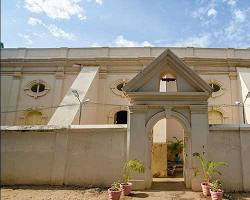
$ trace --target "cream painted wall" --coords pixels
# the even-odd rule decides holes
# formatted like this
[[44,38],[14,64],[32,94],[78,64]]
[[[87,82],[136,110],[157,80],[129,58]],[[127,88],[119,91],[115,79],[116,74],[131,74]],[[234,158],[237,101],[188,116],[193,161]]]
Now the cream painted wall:
[[[76,185],[109,186],[114,180],[121,180],[122,167],[126,158],[126,135],[127,131],[126,126],[116,125],[84,125],[80,126],[62,127],[39,126],[27,127],[1,127],[1,170],[2,184],[37,184]],[[222,161],[227,162],[228,166],[219,168],[223,175],[217,178],[220,178],[226,191],[250,191],[250,162],[248,158],[250,147],[249,143],[250,139],[250,127],[245,125],[240,127],[236,125],[217,125],[210,127],[208,142],[208,154],[210,159],[217,161]]]
[[32,184],[37,185],[44,184],[59,185],[66,184],[64,185],[109,186],[114,181],[121,180],[122,176],[122,168],[126,158],[126,125],[91,125],[87,126],[81,126],[61,127],[52,128],[48,126],[19,127],[2,127],[1,136],[1,181],[3,185],[16,184]]
[[223,176],[217,176],[222,182],[224,188],[228,191],[250,191],[250,162],[249,158],[250,146],[249,142],[250,140],[250,126],[241,126],[240,129],[238,125],[231,126],[233,125],[217,125],[210,128],[208,144],[208,154],[210,159],[217,161],[222,161],[227,163],[227,167],[221,167],[220,170]]
[[[223,119],[222,119],[224,124],[230,124],[237,123],[239,119],[239,115],[237,117],[233,115],[233,108],[235,108],[235,101],[237,101],[238,97],[236,99],[232,97],[232,93],[237,91],[234,91],[236,87],[232,87],[232,84],[237,84],[237,82],[233,83],[231,83],[231,81],[228,75],[229,74],[218,74],[214,73],[210,75],[204,75],[200,76],[207,82],[210,83],[216,83],[221,86],[221,91],[218,92],[213,95],[212,96],[208,101],[209,105],[209,111],[213,111],[214,110],[219,112],[223,114]],[[238,85],[236,88],[239,88]]]
[[[93,104],[86,105],[86,111],[82,120],[82,124],[96,124],[113,123],[113,117],[115,113],[120,110],[125,110],[129,100],[114,93],[111,88],[118,80],[129,80],[142,70],[144,66],[151,62],[153,57],[158,55],[162,52],[163,48],[111,48],[75,49],[61,48],[57,49],[2,49],[1,78],[2,83],[1,86],[1,111],[25,110],[18,112],[1,113],[1,125],[20,125],[25,123],[25,118],[30,109],[41,111],[43,114],[43,120],[46,124],[56,109],[47,107],[57,107],[81,69],[73,66],[75,60],[67,62],[63,61],[48,62],[43,60],[49,58],[59,58],[80,59],[82,63],[87,59],[89,63],[84,66],[89,66],[93,63],[97,64],[100,59],[107,59],[100,61],[100,71],[98,80],[94,87],[91,89],[90,96],[97,104]],[[221,95],[217,95],[209,99],[209,109],[218,111],[223,114],[223,123],[227,124],[230,123],[239,124],[239,116],[242,116],[239,107],[235,106],[235,101],[241,101],[241,97],[239,77],[236,70],[244,69],[241,65],[245,65],[245,69],[249,71],[249,65],[244,64],[248,58],[248,50],[234,49],[211,49],[189,48],[171,48],[179,57],[184,58],[186,63],[199,74],[205,81],[215,81],[220,83],[223,89]],[[23,90],[27,83],[38,78],[43,80],[49,85],[50,89],[47,94],[36,99],[27,95]],[[235,68],[227,63],[217,64],[219,58],[242,59],[236,61],[239,63]],[[21,58],[26,60],[25,62],[21,61],[23,67],[19,67],[21,63],[9,62],[13,58],[17,59]],[[197,58],[207,58],[206,62]],[[38,59],[39,61],[29,61],[28,59]],[[77,123],[77,115],[73,124]],[[247,85],[250,84],[248,80]]]

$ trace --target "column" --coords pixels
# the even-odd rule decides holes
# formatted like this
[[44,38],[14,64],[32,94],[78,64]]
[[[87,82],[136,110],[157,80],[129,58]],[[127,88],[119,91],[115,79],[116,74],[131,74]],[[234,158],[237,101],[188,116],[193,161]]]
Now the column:
[[[200,164],[199,162],[192,154],[196,152],[201,154],[205,156],[205,157],[209,157],[207,149],[208,141],[208,109],[207,105],[192,105],[191,107],[190,105],[191,113],[191,142],[192,140],[191,146],[192,144],[191,151],[191,155],[189,155],[193,158],[191,159],[193,171],[196,167],[200,168]],[[198,177],[192,177],[191,182],[191,186],[193,191],[198,191],[202,188],[200,186],[201,178],[197,176]]]
[[150,160],[148,160],[149,153],[151,157],[151,152],[149,152],[149,140],[148,136],[146,133],[145,121],[146,119],[146,106],[135,105],[129,107],[129,113],[130,117],[128,117],[128,122],[127,143],[127,158],[128,160],[133,159],[137,159],[144,163],[145,169],[145,173],[143,174],[136,174],[132,181],[135,189],[145,189],[147,184],[147,181],[152,178],[151,177]]

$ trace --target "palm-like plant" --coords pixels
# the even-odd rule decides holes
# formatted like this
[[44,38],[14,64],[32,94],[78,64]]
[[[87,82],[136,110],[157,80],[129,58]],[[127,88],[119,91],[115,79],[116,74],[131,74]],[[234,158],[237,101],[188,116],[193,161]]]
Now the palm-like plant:
[[[214,175],[217,174],[221,175],[221,172],[216,169],[221,166],[225,166],[227,164],[224,162],[208,161],[202,156],[198,153],[194,153],[193,156],[197,158],[200,162],[202,167],[202,171],[204,178],[204,180],[208,183],[210,183]],[[199,173],[201,172],[199,171],[201,170],[197,169],[195,171],[195,176]]]
[[125,164],[123,168],[123,177],[124,183],[128,183],[128,182],[131,178],[131,173],[132,171],[140,173],[144,173],[144,167],[143,163],[136,159],[132,159],[134,160],[128,160]]
[[169,144],[169,147],[168,145],[171,154],[174,155],[176,163],[177,162],[181,161],[180,160],[180,154],[182,153],[183,149],[183,140],[180,140],[176,137],[172,137],[176,140],[175,141],[171,141]]

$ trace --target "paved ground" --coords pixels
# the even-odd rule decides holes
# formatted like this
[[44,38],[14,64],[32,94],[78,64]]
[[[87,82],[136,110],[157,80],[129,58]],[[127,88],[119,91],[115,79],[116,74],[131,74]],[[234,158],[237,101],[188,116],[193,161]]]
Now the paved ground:
[[[24,186],[20,187],[1,187],[1,200],[108,200],[108,195],[106,191],[102,189],[96,188],[88,189],[72,187],[50,187],[42,186],[36,187],[32,186]],[[182,185],[169,185],[155,184],[151,190],[133,192],[133,194],[129,197],[122,197],[121,200],[143,200],[141,199],[150,200],[200,200],[198,199],[205,200],[211,198],[205,198],[198,192],[194,192],[187,190],[177,190]],[[231,195],[231,199],[240,200],[250,200],[250,193],[237,193]]]

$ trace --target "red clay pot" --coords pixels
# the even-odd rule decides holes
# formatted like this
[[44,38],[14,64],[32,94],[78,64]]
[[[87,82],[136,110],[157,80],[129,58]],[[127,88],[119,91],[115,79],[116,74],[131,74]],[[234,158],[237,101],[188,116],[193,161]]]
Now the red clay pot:
[[224,191],[222,190],[218,190],[220,191],[215,192],[210,189],[210,192],[212,200],[222,200],[223,195]]
[[121,182],[120,187],[122,191],[122,193],[124,196],[128,196],[131,192],[132,188],[132,183],[122,183]]
[[202,182],[201,184],[202,190],[204,196],[210,196],[210,184],[206,182]]
[[121,195],[122,190],[121,192],[121,190],[117,191],[113,191],[109,189],[108,188],[109,199],[112,200],[119,200]]

